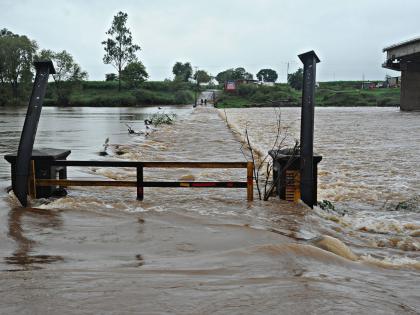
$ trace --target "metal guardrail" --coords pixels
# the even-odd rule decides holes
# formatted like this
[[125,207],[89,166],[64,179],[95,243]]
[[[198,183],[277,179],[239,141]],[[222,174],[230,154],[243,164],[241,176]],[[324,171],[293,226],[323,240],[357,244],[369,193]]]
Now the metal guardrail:
[[[51,162],[51,166],[61,166],[68,167],[72,166],[87,167],[129,167],[136,168],[137,173],[137,177],[136,181],[128,181],[86,180],[52,179],[36,179],[32,172],[29,182],[30,190],[32,197],[36,197],[36,186],[60,186],[64,187],[77,186],[137,187],[137,200],[144,200],[144,187],[192,188],[247,188],[247,201],[253,201],[253,170],[254,166],[252,162],[148,162],[126,161],[86,161],[56,160]],[[169,182],[153,181],[145,181],[143,176],[144,168],[203,168],[216,169],[247,168],[247,178],[246,182],[229,181],[217,182],[207,182],[173,181]],[[31,169],[35,169],[34,165]]]

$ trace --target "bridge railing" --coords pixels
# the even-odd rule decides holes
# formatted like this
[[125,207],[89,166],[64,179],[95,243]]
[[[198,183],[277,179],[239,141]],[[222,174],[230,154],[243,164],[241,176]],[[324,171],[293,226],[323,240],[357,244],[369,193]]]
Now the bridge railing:
[[[59,186],[63,187],[78,186],[137,187],[137,200],[144,200],[144,187],[189,188],[247,188],[247,201],[253,201],[253,174],[254,164],[251,162],[150,162],[128,161],[86,161],[56,160],[51,162],[51,166],[74,167],[113,167],[136,168],[136,173],[137,177],[135,181],[123,180],[81,180],[59,179],[38,179],[32,175],[29,182],[30,190],[33,197],[36,197],[36,186]],[[192,168],[223,169],[246,168],[247,172],[247,181],[220,181],[216,182],[208,181],[144,181],[144,168]],[[36,169],[33,164],[32,169]]]

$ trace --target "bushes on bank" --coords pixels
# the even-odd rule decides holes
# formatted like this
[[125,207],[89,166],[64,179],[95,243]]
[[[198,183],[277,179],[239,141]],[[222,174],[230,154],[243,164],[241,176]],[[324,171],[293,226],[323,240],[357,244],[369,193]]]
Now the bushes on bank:
[[[193,87],[190,83],[180,82],[174,82],[168,80],[160,82],[158,81],[143,82],[139,88],[130,90],[126,84],[122,81],[122,91],[118,93],[118,82],[114,81],[87,81],[82,83],[78,89],[74,89],[67,102],[68,106],[114,107],[121,106],[161,105],[191,104],[194,99]],[[54,82],[48,88],[44,104],[47,106],[57,106],[58,102],[57,95],[55,91]]]
[[109,96],[111,95],[103,96],[99,95],[99,96],[94,97],[86,99],[87,98],[76,98],[71,100],[69,106],[77,106],[106,107],[110,107],[131,106],[135,106],[137,102],[136,103],[136,98],[132,95],[117,95]]
[[[316,106],[398,106],[400,101],[400,89],[380,89],[364,90],[360,89],[361,83],[357,81],[338,81],[336,82],[321,82],[315,92],[316,102]],[[285,84],[277,84],[274,86],[262,86],[250,84],[244,84],[238,86],[236,93],[222,93],[219,98],[218,102],[218,106],[223,107],[242,107],[274,102],[287,102],[291,105],[300,106],[302,94],[298,91]]]

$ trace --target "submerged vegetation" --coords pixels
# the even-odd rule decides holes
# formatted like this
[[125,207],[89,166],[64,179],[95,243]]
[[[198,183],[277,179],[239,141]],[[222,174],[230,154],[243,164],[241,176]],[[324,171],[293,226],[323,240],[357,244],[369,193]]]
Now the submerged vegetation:
[[168,124],[173,124],[177,116],[175,113],[170,114],[162,113],[154,113],[147,119],[152,125],[157,126],[165,124],[170,125]]

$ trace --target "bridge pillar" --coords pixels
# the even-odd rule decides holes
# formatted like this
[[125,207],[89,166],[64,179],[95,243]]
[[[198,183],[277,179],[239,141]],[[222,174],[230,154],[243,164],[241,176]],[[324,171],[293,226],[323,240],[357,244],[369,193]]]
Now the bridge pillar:
[[412,62],[401,62],[401,94],[400,109],[404,111],[420,111],[420,64]]

